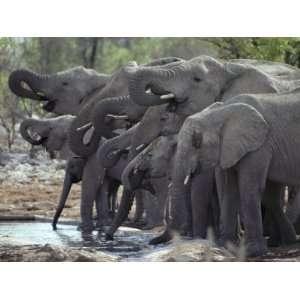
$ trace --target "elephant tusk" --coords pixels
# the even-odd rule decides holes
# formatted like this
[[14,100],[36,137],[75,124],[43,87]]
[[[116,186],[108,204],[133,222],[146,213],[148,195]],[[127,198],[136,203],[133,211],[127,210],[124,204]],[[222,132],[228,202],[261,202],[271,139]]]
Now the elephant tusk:
[[185,177],[184,184],[185,185],[187,185],[190,179],[190,175],[188,175]]
[[149,88],[144,92],[147,94],[148,94],[152,93],[151,88]]
[[106,116],[117,120],[119,119],[120,120],[124,120],[122,119],[127,120],[128,118],[128,116],[126,115],[119,115],[107,114]]
[[76,131],[80,131],[84,129],[89,128],[93,126],[91,122],[88,123],[76,129]]
[[142,144],[136,147],[136,151],[138,151],[143,148],[145,144]]
[[168,185],[168,189],[169,189],[173,186],[173,182],[170,182]]
[[138,169],[136,167],[133,172],[134,176],[135,175],[138,173]]
[[162,95],[160,97],[161,100],[166,100],[175,98],[175,95],[172,93],[168,93],[170,94]]

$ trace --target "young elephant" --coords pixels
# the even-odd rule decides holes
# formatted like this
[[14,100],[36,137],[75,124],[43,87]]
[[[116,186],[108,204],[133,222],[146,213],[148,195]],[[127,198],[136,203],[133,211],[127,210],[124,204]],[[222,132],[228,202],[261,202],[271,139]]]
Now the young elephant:
[[21,123],[20,128],[20,132],[23,138],[32,145],[42,145],[46,150],[50,152],[55,151],[59,151],[61,159],[67,159],[73,155],[69,148],[67,144],[67,135],[71,124],[75,117],[73,116],[67,115],[54,118],[42,119],[36,119],[30,118],[26,119]]
[[[179,142],[176,157],[176,166],[178,172],[182,172],[182,181],[196,173],[201,172],[218,166],[226,174],[227,179],[222,181],[221,210],[221,233],[225,241],[235,239],[237,216],[240,207],[240,214],[245,231],[245,238],[248,256],[255,256],[264,254],[267,250],[263,236],[263,230],[261,212],[261,200],[264,192],[272,196],[273,205],[277,220],[280,220],[282,235],[291,242],[296,240],[294,229],[282,211],[280,205],[280,188],[281,184],[296,185],[300,179],[300,161],[297,151],[300,146],[300,124],[299,120],[300,110],[300,93],[297,89],[294,93],[275,95],[262,94],[254,95],[241,95],[233,98],[225,103],[215,103],[203,111],[188,118],[185,122],[179,134]],[[188,162],[183,163],[183,157],[189,157]]]

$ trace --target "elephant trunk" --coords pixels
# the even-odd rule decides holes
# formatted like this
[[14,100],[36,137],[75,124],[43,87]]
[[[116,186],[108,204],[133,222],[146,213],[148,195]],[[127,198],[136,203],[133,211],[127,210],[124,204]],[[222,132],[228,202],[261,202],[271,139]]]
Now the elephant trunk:
[[20,126],[20,132],[23,138],[32,145],[41,145],[47,139],[44,137],[38,137],[40,138],[36,140],[32,138],[28,131],[31,128],[37,124],[35,123],[39,121],[35,119],[27,119],[23,121]]
[[113,236],[116,231],[126,219],[128,216],[133,203],[134,193],[134,192],[124,189],[123,192],[120,205],[116,216],[113,221],[113,223],[106,234],[106,239],[108,240],[112,240]]
[[[111,138],[115,136],[113,131],[117,122],[114,120],[119,118],[113,114],[120,114],[129,106],[130,100],[128,96],[119,96],[121,97],[108,98],[100,101],[93,101],[85,106],[78,116],[75,119],[71,125],[69,135],[70,149],[76,154],[82,157],[87,157],[94,153],[98,147],[101,137]],[[106,120],[107,114],[111,114],[111,120]],[[84,140],[88,133],[89,135],[88,140]],[[94,112],[95,107],[96,111]],[[122,124],[123,127],[124,122]]]
[[171,92],[162,87],[163,85],[169,82],[173,78],[175,73],[170,69],[164,69],[156,67],[143,67],[131,72],[131,76],[129,84],[129,93],[132,99],[135,103],[143,106],[147,106],[160,105],[169,102],[174,96]]
[[139,167],[143,163],[145,163],[143,157],[142,153],[140,153],[140,154],[130,161],[124,170],[122,174],[121,180],[123,184],[125,189],[131,190],[135,190],[136,189],[141,185],[143,177],[144,171],[140,170]]
[[119,160],[123,152],[130,146],[132,137],[137,129],[138,128],[138,124],[136,124],[128,130],[122,134],[106,141],[102,144],[102,145],[98,150],[97,154],[98,160],[102,165],[103,167],[108,169],[111,168],[116,165],[116,164]]
[[72,183],[71,175],[67,172],[66,172],[63,185],[63,191],[62,191],[58,205],[56,209],[55,215],[52,222],[52,226],[53,230],[56,230],[57,228],[57,224],[60,216],[65,206],[66,201],[68,197],[73,181]]
[[175,164],[172,173],[172,184],[170,192],[171,196],[170,224],[169,225],[171,229],[185,232],[187,231],[192,232],[192,224],[191,201],[191,178],[185,175],[190,174],[187,171],[186,160],[186,156],[179,152],[180,153],[176,153]]
[[[10,88],[13,93],[20,97],[34,99],[32,100],[43,101],[47,101],[48,99],[39,93],[39,88],[42,82],[48,78],[48,76],[41,75],[34,72],[28,70],[20,69],[21,70],[16,70],[11,73],[9,77],[8,84]],[[21,83],[26,83],[30,89],[24,88]]]
[[[131,106],[132,103],[129,96],[120,96],[122,97],[108,98],[102,101],[96,105],[91,116],[91,121],[95,129],[94,135],[104,136],[106,138],[111,138],[113,129],[112,123],[121,117],[128,120],[128,115],[125,114],[127,109]],[[121,116],[119,115],[124,114]]]

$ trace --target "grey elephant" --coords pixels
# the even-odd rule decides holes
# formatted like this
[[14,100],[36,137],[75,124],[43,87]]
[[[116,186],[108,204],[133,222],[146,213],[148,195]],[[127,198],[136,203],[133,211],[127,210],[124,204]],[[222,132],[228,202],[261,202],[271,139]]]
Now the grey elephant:
[[[263,236],[263,230],[260,204],[264,193],[270,183],[274,189],[280,190],[282,184],[296,185],[300,179],[299,167],[300,161],[296,150],[300,145],[300,139],[298,133],[300,129],[299,117],[300,109],[300,89],[291,93],[286,93],[279,95],[273,94],[243,95],[237,96],[224,103],[216,103],[203,111],[188,118],[185,122],[179,134],[178,159],[183,153],[189,157],[189,161],[183,170],[185,176],[190,176],[196,172],[204,172],[208,169],[219,167],[227,174],[227,180],[222,180],[222,200],[223,204],[221,208],[222,233],[224,240],[233,240],[236,231],[237,215],[239,211],[244,226],[247,255],[251,256],[264,255],[267,250]],[[279,191],[272,199],[276,206],[280,206]],[[281,212],[279,218],[286,218],[279,208],[276,213]],[[292,228],[286,231],[292,233]],[[294,241],[294,236],[289,237]]]
[[[59,202],[53,222],[54,230],[73,184],[79,182],[83,179],[82,188],[82,193],[81,214],[84,215],[89,208],[85,201],[91,194],[93,195],[91,207],[93,208],[93,204],[96,199],[97,217],[98,215],[97,223],[105,222],[108,217],[108,210],[111,208],[107,206],[103,207],[103,203],[116,196],[117,189],[121,183],[119,179],[117,186],[113,178],[103,178],[104,184],[100,190],[99,188],[100,193],[98,197],[94,196],[96,187],[95,179],[101,174],[104,176],[103,170],[97,166],[99,164],[88,163],[88,168],[85,169],[87,163],[87,159],[76,157],[69,148],[68,137],[68,130],[75,117],[73,116],[60,116],[60,117],[45,119],[25,119],[20,126],[20,131],[23,138],[32,145],[42,145],[48,151],[58,151],[62,159],[67,159],[64,182]],[[120,120],[117,120],[111,123],[111,126],[119,128],[120,126]],[[114,207],[110,209],[114,212]],[[104,200],[105,196],[108,199]],[[115,202],[112,199],[112,204]]]
[[[233,62],[221,62],[210,57],[203,56],[174,65],[162,67],[158,69],[148,68],[137,68],[131,72],[132,80],[131,78],[129,89],[131,99],[140,105],[153,106],[151,114],[148,110],[140,123],[139,129],[135,134],[137,138],[132,139],[131,153],[135,151],[140,144],[147,144],[156,137],[161,134],[172,134],[177,133],[186,117],[202,110],[206,107],[218,100],[225,102],[233,96],[245,93],[280,93],[291,90],[299,86],[299,81],[293,79],[298,77],[293,75],[290,80],[285,74],[282,78],[279,71],[275,76],[273,70],[271,75],[261,70],[264,68],[245,64],[241,64]],[[182,190],[177,190],[177,184],[175,184],[173,189],[172,204],[172,210],[171,214],[178,217],[173,218],[174,225],[170,225],[179,230],[185,226],[183,220],[175,220],[182,217],[177,211],[185,211]],[[174,122],[164,117],[166,110],[173,112],[177,115]],[[167,125],[161,127],[161,117]],[[209,193],[204,192],[205,197],[209,197]],[[291,68],[293,73],[294,75],[295,69]],[[160,104],[165,104],[164,108]],[[203,187],[207,184],[203,182]],[[129,156],[135,156],[130,153]],[[177,181],[175,177],[173,181]]]
[[42,145],[48,152],[54,151],[58,151],[61,159],[69,159],[73,154],[68,146],[67,139],[68,131],[73,120],[75,116],[62,116],[54,118],[41,119],[37,119],[29,118],[24,120],[20,125],[20,132],[23,138],[32,145]]

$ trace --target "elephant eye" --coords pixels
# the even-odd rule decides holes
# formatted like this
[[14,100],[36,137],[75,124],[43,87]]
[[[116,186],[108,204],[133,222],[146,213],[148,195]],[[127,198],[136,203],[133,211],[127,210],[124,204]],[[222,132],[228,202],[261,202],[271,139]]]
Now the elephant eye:
[[64,86],[68,86],[68,82],[63,82],[62,85]]
[[194,76],[193,79],[195,82],[201,82],[201,80],[198,76]]

